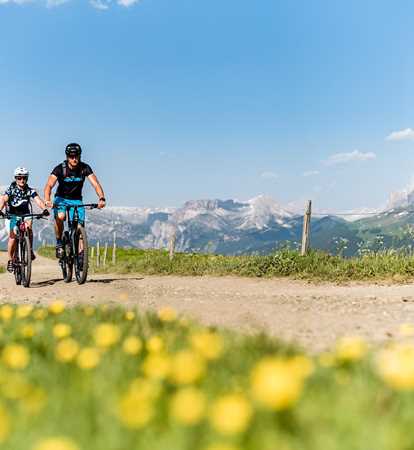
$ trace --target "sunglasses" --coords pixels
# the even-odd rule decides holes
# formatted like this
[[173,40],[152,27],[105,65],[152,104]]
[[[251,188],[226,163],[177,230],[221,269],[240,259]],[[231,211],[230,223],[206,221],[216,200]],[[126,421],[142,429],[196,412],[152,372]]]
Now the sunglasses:
[[27,181],[28,178],[23,176],[16,176],[15,179],[19,181],[22,180]]
[[80,156],[75,154],[72,154],[68,155],[68,158],[71,159],[79,159],[80,157]]

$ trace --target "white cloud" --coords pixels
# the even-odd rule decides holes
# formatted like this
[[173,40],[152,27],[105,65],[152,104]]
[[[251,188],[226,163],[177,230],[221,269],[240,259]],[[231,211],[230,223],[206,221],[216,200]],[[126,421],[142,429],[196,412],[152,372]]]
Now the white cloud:
[[20,4],[29,3],[33,1],[34,0],[0,0],[0,5],[3,4],[11,3]]
[[304,178],[305,177],[315,176],[320,174],[320,172],[316,170],[311,170],[309,171],[305,171],[303,174]]
[[261,177],[265,179],[272,180],[276,180],[278,179],[278,175],[276,173],[268,171],[264,171],[266,172],[261,173]]
[[386,140],[391,141],[413,140],[414,140],[414,130],[410,128],[406,128],[406,129],[395,131],[390,134],[386,137]]
[[324,164],[328,166],[344,164],[355,161],[364,161],[371,160],[376,158],[376,154],[372,152],[363,153],[358,150],[354,150],[354,151],[346,153],[338,153],[331,155],[328,159],[324,161]]
[[100,10],[106,10],[109,8],[111,0],[90,0],[90,3],[93,8]]
[[141,0],[117,0],[117,3],[122,6],[127,7],[129,7],[139,2]]

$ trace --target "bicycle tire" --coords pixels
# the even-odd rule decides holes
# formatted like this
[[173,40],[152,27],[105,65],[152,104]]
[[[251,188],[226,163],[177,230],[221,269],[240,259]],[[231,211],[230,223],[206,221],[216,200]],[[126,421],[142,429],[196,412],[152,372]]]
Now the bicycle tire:
[[[80,285],[85,283],[87,279],[88,271],[88,244],[86,230],[83,225],[78,225],[77,230],[73,234],[74,263],[75,272],[75,276],[77,281]],[[83,262],[82,267],[80,267],[79,254],[79,242],[82,238],[83,242]]]
[[63,238],[63,243],[64,255],[60,262],[62,270],[63,278],[65,283],[71,283],[73,276],[73,258],[71,254],[71,243],[67,233],[65,231]]
[[24,287],[29,288],[31,280],[32,263],[30,237],[26,234],[21,242],[21,253],[20,257],[21,261],[21,267],[22,283]]

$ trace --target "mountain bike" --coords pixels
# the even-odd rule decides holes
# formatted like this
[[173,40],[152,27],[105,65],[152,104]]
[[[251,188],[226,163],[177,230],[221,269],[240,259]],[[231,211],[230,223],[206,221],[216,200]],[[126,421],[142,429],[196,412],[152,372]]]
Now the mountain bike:
[[[65,228],[62,237],[63,253],[59,260],[59,264],[61,268],[64,281],[67,283],[71,282],[73,277],[73,270],[75,270],[75,276],[78,284],[85,284],[88,273],[88,242],[85,227],[79,221],[79,215],[78,208],[94,209],[98,208],[98,204],[82,204],[76,205],[66,206]],[[70,218],[70,210],[73,210],[73,216],[72,221]]]
[[2,218],[9,219],[16,218],[16,224],[14,231],[16,238],[16,247],[13,259],[13,271],[15,278],[16,285],[22,285],[27,288],[30,286],[32,269],[32,248],[29,235],[29,229],[24,219],[26,218],[39,219],[45,219],[46,215],[44,214],[29,214],[19,215],[5,214],[1,213]]

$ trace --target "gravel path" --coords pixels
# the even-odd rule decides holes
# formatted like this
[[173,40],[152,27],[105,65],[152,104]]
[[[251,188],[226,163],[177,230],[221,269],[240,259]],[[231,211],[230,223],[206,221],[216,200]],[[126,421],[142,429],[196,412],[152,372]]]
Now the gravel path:
[[[68,304],[113,302],[127,306],[135,305],[145,309],[154,309],[168,305],[205,323],[228,327],[251,333],[263,330],[286,340],[297,342],[313,352],[331,346],[339,336],[353,334],[362,335],[374,343],[394,338],[398,333],[399,324],[414,323],[414,284],[396,285],[357,283],[338,285],[330,283],[314,284],[286,279],[276,279],[270,280],[234,277],[195,277],[123,275],[92,275],[85,286],[79,286],[75,283],[66,284],[61,280],[59,268],[56,261],[38,257],[33,266],[32,286],[28,289],[15,285],[13,277],[9,274],[0,274],[0,302],[10,301],[24,303],[46,304],[57,298],[62,299]],[[1,254],[0,263],[5,263],[5,255]]]

